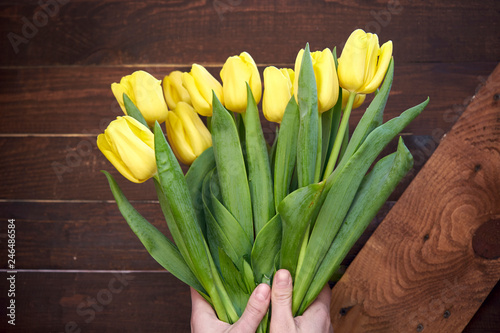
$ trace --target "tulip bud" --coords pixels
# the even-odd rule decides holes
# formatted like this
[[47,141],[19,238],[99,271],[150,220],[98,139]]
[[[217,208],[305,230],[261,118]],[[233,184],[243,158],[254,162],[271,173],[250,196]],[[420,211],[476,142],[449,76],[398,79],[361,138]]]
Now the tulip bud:
[[111,122],[103,134],[100,134],[97,139],[98,148],[123,176],[132,182],[139,183],[143,182],[155,175],[157,171],[154,148],[154,135],[148,128],[133,118],[128,116],[122,116]]
[[178,102],[182,101],[191,104],[191,100],[190,96],[188,92],[182,83],[182,72],[178,71],[173,71],[168,75],[164,77],[163,82],[163,89],[165,100],[169,109],[171,110],[175,108]]
[[243,52],[238,56],[232,56],[227,59],[220,73],[221,78],[223,82],[223,90],[226,108],[232,111],[241,113],[246,111],[247,103],[247,90],[245,82],[248,82],[257,105],[261,100],[262,90],[261,78],[256,65],[252,57],[247,52]]
[[160,123],[164,122],[167,116],[168,109],[164,99],[160,80],[158,80],[148,73],[144,71],[136,71],[133,74],[123,77],[119,83],[113,83],[111,86],[113,93],[124,113],[127,114],[123,99],[123,93],[126,93],[127,95],[140,111],[148,124],[150,126],[154,125],[155,120]]
[[184,102],[179,102],[174,110],[169,112],[166,122],[166,128],[167,136],[173,151],[177,158],[183,163],[190,166],[196,158],[208,148],[212,145],[212,136],[192,106]]
[[393,46],[392,41],[388,41],[380,47],[377,34],[365,33],[362,29],[357,29],[351,34],[346,43],[338,62],[338,70],[340,85],[348,91],[364,94],[372,93],[379,87],[385,75],[391,59]]
[[[311,52],[311,55],[316,82],[318,101],[318,111],[321,113],[331,109],[336,103],[338,99],[338,95],[339,85],[334,61],[332,51],[328,48],[326,48],[322,51]],[[295,71],[294,94],[297,99],[298,82],[298,78],[300,71],[304,49],[301,49],[297,56],[295,64]]]
[[224,100],[222,86],[203,66],[196,64],[192,64],[191,72],[182,74],[182,81],[183,85],[187,90],[190,96],[192,104],[197,113],[204,116],[212,116],[212,90],[213,90],[222,104]]
[[[352,108],[353,109],[357,108],[360,106],[361,106],[365,99],[366,95],[364,94],[356,94]],[[342,89],[342,109],[344,109],[346,107],[348,99],[350,95],[349,91],[343,88]]]
[[293,93],[294,70],[287,68],[283,68],[279,69],[273,66],[269,66],[263,71],[264,81],[264,87],[263,102],[262,106],[264,115],[268,121],[280,123],[283,117],[285,109]]

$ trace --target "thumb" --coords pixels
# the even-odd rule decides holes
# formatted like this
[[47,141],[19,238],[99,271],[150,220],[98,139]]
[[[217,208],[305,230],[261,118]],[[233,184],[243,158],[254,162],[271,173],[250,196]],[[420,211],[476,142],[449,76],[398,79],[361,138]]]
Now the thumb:
[[295,325],[292,312],[292,296],[293,288],[291,274],[286,270],[281,268],[275,275],[273,282],[271,300],[272,305],[271,328],[271,332],[276,331],[284,332],[293,330]]
[[231,332],[250,333],[256,332],[257,328],[267,312],[269,304],[270,298],[270,287],[265,284],[259,284],[255,289],[249,299],[246,307],[241,317],[231,328]]

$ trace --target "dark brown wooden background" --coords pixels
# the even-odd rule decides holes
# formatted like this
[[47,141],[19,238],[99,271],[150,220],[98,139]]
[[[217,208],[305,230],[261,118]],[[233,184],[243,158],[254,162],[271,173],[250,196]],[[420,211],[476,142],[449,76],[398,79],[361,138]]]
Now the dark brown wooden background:
[[[385,115],[390,118],[430,96],[430,107],[402,133],[415,156],[415,168],[398,188],[346,260],[347,265],[437,146],[441,137],[448,131],[500,60],[500,2],[495,0],[477,1],[396,0],[280,1],[224,0],[192,1],[38,0],[0,1],[0,102],[2,119],[0,123],[0,237],[2,270],[0,288],[0,331],[17,332],[189,332],[190,302],[188,288],[162,269],[147,253],[120,216],[100,169],[112,170],[125,192],[140,212],[166,233],[151,183],[136,186],[119,176],[95,146],[96,135],[121,112],[110,90],[110,84],[138,69],[145,69],[160,79],[174,69],[187,70],[193,62],[201,63],[216,75],[228,56],[248,50],[262,70],[267,65],[292,67],[298,50],[309,42],[313,50],[337,46],[340,50],[352,30],[362,28],[378,33],[381,41],[393,40],[396,69],[393,87]],[[8,325],[6,315],[7,219],[16,219],[16,327]],[[497,285],[465,332],[494,332],[499,326],[500,291]],[[272,139],[273,125],[265,124],[266,136]],[[358,110],[351,121],[353,126],[361,115]],[[8,37],[23,41],[13,46]]]

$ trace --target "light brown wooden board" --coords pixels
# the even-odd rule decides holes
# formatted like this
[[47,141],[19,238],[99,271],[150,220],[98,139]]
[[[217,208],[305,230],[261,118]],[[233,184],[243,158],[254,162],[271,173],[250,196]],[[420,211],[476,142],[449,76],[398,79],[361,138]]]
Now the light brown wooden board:
[[[500,218],[500,68],[499,64],[456,124],[451,130],[349,267],[343,277],[333,289],[331,313],[335,332],[461,332],[500,278],[500,259],[485,259],[473,251],[472,242],[476,230],[486,222]],[[497,227],[490,232],[498,234],[498,222]],[[496,251],[500,243],[497,238]]]

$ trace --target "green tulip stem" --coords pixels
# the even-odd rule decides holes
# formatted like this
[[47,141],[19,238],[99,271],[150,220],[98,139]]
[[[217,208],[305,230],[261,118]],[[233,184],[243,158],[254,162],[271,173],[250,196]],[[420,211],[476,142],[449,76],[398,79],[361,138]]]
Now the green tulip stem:
[[318,111],[318,142],[317,151],[316,166],[315,170],[314,183],[318,183],[320,179],[321,175],[322,157],[322,116]]
[[348,101],[345,110],[344,110],[340,126],[336,136],[334,144],[325,172],[323,176],[323,180],[327,178],[333,171],[339,155],[340,150],[348,123],[350,116],[352,108],[356,95],[356,93],[350,93]]

